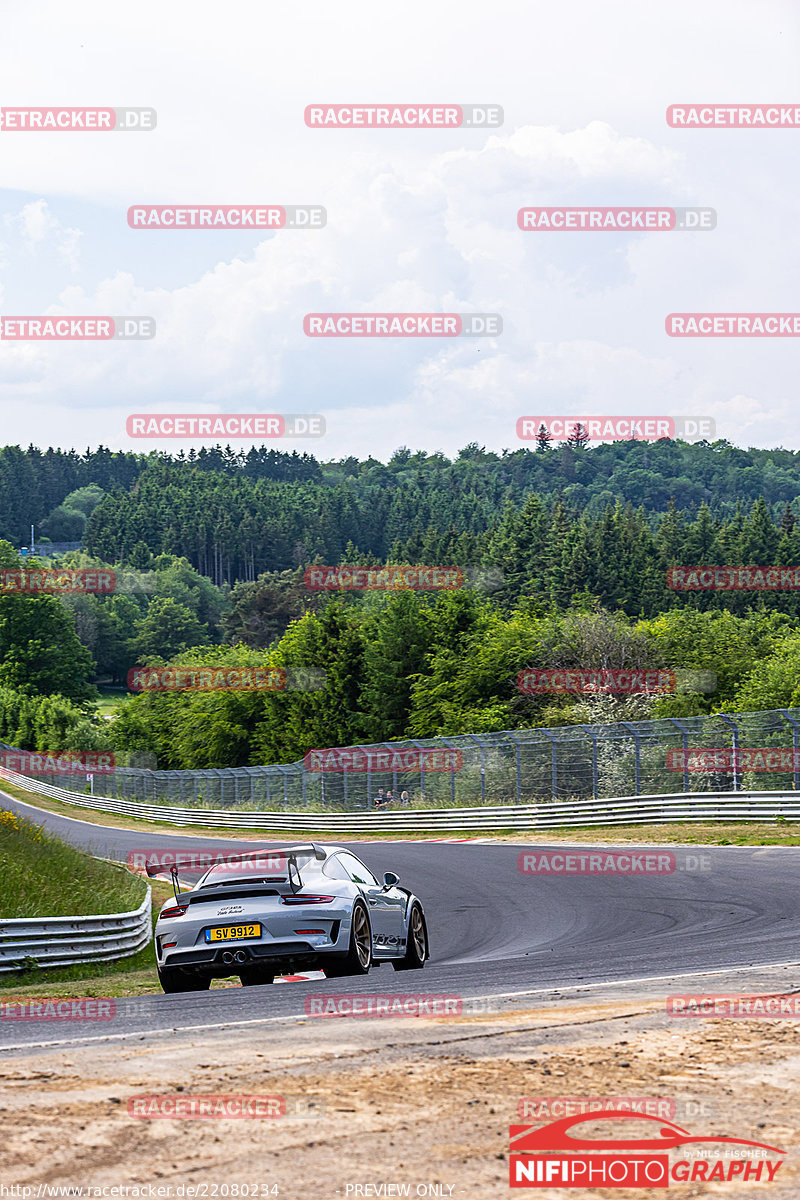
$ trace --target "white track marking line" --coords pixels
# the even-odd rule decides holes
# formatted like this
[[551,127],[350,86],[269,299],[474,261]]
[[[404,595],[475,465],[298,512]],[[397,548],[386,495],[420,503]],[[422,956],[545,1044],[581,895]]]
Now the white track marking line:
[[[325,1018],[309,1018],[308,1014],[298,1012],[280,1016],[182,1026],[152,1030],[139,1030],[126,1033],[106,1034],[77,1038],[21,1043],[17,1046],[0,1046],[0,1053],[61,1046],[70,1046],[101,1041],[127,1040],[132,1038],[147,1039],[170,1033],[191,1033],[220,1029],[228,1029],[260,1024],[294,1021],[305,1021]],[[654,982],[721,975],[800,966],[800,960],[738,967],[719,968],[714,970],[655,976],[635,977],[618,980],[535,989],[504,993],[491,993],[462,997],[462,1002],[520,997],[568,992],[573,993],[629,984]]]

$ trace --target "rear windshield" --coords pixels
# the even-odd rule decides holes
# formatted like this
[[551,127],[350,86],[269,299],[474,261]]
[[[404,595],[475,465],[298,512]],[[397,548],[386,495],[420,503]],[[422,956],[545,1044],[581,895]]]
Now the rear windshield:
[[286,880],[288,870],[286,857],[274,854],[253,855],[243,860],[217,864],[209,872],[202,882],[203,887],[214,885],[227,884],[256,879],[273,880]]

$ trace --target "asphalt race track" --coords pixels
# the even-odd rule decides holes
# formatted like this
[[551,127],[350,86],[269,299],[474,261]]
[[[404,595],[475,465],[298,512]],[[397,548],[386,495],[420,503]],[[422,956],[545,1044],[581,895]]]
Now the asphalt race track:
[[[679,868],[674,874],[650,876],[522,875],[516,865],[523,845],[426,842],[348,843],[377,875],[393,869],[426,906],[432,957],[423,972],[396,972],[386,964],[365,979],[297,982],[285,986],[239,989],[118,1001],[113,1037],[179,1029],[210,1028],[303,1015],[303,998],[310,992],[425,992],[472,997],[531,991],[552,994],[566,987],[654,977],[664,979],[712,970],[800,961],[800,847],[704,847],[676,850]],[[243,849],[241,840],[175,835],[155,829],[141,832],[94,825],[27,806],[3,795],[1,805],[19,812],[94,855],[125,861],[131,851],[154,850]],[[29,1043],[67,1045],[103,1037],[96,1023],[70,1023],[69,1034],[37,1022],[0,1024],[0,1048]],[[686,855],[707,858],[707,870],[686,870]],[[538,847],[545,854],[568,848],[551,845]],[[280,842],[245,842],[246,848]]]

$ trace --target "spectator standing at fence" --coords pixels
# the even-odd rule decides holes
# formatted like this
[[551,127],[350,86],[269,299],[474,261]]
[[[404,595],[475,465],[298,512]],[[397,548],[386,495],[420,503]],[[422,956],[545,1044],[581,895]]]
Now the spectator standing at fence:
[[373,802],[375,808],[383,808],[386,804],[386,799],[384,789],[380,786]]
[[407,790],[403,790],[400,795],[400,803],[404,805],[410,805],[410,798],[409,794]]

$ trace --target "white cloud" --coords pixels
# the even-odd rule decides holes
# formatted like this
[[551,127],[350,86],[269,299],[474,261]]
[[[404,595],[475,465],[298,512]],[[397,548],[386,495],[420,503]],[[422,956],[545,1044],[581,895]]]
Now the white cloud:
[[[499,0],[492,21],[475,1],[407,4],[402,23],[354,0],[346,21],[319,0],[299,10],[269,11],[247,0],[228,11],[178,0],[167,10],[143,0],[133,24],[94,0],[82,0],[75,18],[48,1],[36,8],[42,29],[35,57],[24,50],[34,13],[14,12],[0,54],[5,96],[17,103],[153,104],[160,114],[154,134],[0,134],[8,193],[0,258],[4,298],[25,294],[32,259],[38,311],[153,315],[159,329],[154,342],[87,345],[0,345],[0,388],[6,427],[21,439],[125,445],[124,418],[128,411],[324,411],[329,437],[305,446],[322,455],[387,453],[401,442],[451,452],[468,441],[513,447],[516,416],[534,412],[698,413],[716,417],[721,437],[793,443],[795,350],[790,342],[679,342],[664,335],[663,319],[669,310],[790,310],[796,303],[795,132],[673,131],[664,122],[666,104],[684,99],[794,95],[798,20],[789,5],[767,0],[756,23],[747,3],[710,0],[700,16],[687,0],[677,0],[666,14],[626,0],[598,7],[582,0],[563,11]],[[325,203],[329,225],[314,233],[285,231],[232,259],[214,233],[128,231],[124,208],[135,202]],[[507,125],[498,132],[306,130],[301,118],[307,102],[390,98],[503,103]],[[558,204],[710,204],[720,216],[715,232],[642,235],[521,233],[515,226],[519,206]],[[495,341],[311,340],[301,332],[305,312],[326,311],[499,311],[506,327]],[[75,284],[64,289],[64,266]]]

